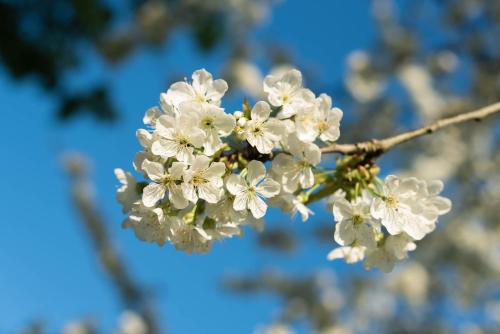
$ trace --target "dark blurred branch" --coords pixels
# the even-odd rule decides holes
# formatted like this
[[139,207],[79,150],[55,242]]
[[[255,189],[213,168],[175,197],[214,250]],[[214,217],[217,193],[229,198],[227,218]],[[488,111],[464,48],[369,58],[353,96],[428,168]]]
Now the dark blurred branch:
[[104,220],[94,202],[89,190],[89,182],[87,178],[87,170],[85,165],[81,158],[70,158],[66,163],[67,171],[71,178],[72,188],[72,197],[75,204],[82,219],[81,221],[85,227],[98,255],[100,261],[113,284],[118,291],[123,302],[127,308],[137,311],[142,317],[148,327],[148,333],[153,334],[160,332],[158,321],[150,300],[144,288],[140,286],[139,282],[130,274],[124,261],[112,243]]
[[368,141],[351,144],[333,144],[321,149],[322,153],[338,153],[346,155],[363,154],[368,154],[372,157],[376,157],[382,154],[396,146],[403,143],[427,134],[431,134],[446,127],[472,121],[480,121],[485,118],[496,113],[500,112],[500,101],[491,105],[473,111],[442,119],[435,122],[427,126],[380,140],[374,139]]

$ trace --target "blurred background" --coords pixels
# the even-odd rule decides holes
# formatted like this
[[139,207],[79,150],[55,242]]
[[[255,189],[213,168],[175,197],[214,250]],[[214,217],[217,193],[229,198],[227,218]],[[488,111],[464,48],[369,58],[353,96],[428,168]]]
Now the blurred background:
[[[324,92],[332,95],[334,104],[344,110],[340,142],[380,138],[500,100],[500,0],[331,1],[267,0],[0,0],[0,109],[5,118],[0,133],[3,183],[0,243],[0,333],[119,333],[124,334],[169,333],[331,333],[500,333],[500,123],[498,117],[449,129],[401,146],[380,158],[382,173],[412,174],[425,179],[439,178],[445,181],[445,195],[453,200],[454,208],[408,258],[390,274],[364,270],[361,266],[326,261],[326,255],[333,247],[334,220],[324,201],[313,206],[315,214],[306,224],[271,209],[263,234],[248,230],[245,236],[217,244],[209,254],[189,256],[166,244],[163,248],[138,241],[130,230],[120,229],[124,217],[114,196],[118,183],[112,172],[117,167],[132,170],[132,159],[140,147],[134,135],[146,110],[158,103],[159,95],[173,82],[188,77],[195,69],[204,68],[229,82],[231,90],[222,102],[227,111],[239,110],[243,96],[255,102],[262,95],[262,77],[278,66],[295,66],[304,73],[306,85],[317,94]],[[325,165],[334,166],[334,156],[325,158]]]

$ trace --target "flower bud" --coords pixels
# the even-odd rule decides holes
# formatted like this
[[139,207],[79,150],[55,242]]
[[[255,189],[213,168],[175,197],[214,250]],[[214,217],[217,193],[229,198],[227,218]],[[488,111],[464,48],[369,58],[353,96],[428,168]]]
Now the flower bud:
[[248,118],[242,117],[238,119],[237,123],[240,127],[244,127],[248,120],[246,119]]

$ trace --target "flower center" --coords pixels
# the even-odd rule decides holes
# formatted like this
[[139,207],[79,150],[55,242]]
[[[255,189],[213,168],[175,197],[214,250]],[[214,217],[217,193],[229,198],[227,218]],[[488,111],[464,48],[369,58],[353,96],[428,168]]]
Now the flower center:
[[354,225],[358,225],[362,223],[364,220],[362,215],[358,214],[354,214],[352,217],[352,220]]
[[255,135],[261,135],[263,132],[262,127],[260,125],[256,125],[252,128],[251,132]]
[[196,95],[196,99],[197,101],[202,103],[206,102],[206,96],[204,94],[198,93]]
[[206,118],[202,120],[202,125],[207,128],[213,128],[213,119],[211,118]]
[[171,175],[165,175],[162,181],[163,185],[168,186],[175,182],[175,181],[172,177]]
[[393,196],[389,196],[385,198],[386,205],[390,208],[396,208],[399,202],[397,198]]
[[198,185],[206,183],[207,181],[203,175],[199,174],[195,174],[192,179],[192,183],[196,185]]
[[178,134],[176,137],[176,139],[179,144],[179,145],[184,146],[188,146],[189,143],[187,138],[185,136]]
[[318,123],[318,129],[320,133],[321,131],[321,133],[327,130],[328,128],[328,124],[327,122],[323,120]]

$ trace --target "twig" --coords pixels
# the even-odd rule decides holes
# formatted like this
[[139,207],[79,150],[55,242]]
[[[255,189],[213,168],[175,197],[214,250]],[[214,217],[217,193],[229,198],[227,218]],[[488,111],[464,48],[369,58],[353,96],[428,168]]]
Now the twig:
[[498,102],[488,106],[469,112],[446,118],[437,121],[427,126],[380,140],[374,139],[368,141],[351,144],[333,144],[321,149],[322,153],[339,153],[344,155],[365,154],[369,154],[373,157],[377,157],[395,146],[421,136],[433,133],[449,126],[464,123],[470,121],[479,121],[495,113],[500,112],[500,102]]

